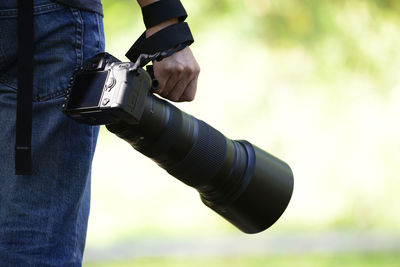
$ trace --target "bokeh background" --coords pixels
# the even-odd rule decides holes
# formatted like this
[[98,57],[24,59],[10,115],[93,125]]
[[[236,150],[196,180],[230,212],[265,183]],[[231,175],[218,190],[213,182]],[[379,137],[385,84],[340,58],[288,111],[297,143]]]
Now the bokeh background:
[[[191,103],[176,104],[179,108],[207,122],[232,139],[246,139],[289,163],[295,175],[295,190],[288,209],[278,222],[265,232],[255,235],[244,235],[202,204],[196,192],[169,175],[154,163],[102,128],[93,165],[91,212],[85,260],[85,266],[356,266],[400,266],[400,111],[400,1],[394,0],[183,0],[195,41],[191,47],[202,69],[196,99]],[[135,0],[103,0],[106,41],[106,51],[125,61],[124,54],[144,29],[139,8]]]

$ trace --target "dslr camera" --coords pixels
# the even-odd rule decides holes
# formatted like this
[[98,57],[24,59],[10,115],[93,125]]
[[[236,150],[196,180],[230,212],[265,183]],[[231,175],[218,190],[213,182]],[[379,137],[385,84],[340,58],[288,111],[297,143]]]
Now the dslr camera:
[[293,173],[286,163],[245,140],[231,140],[205,122],[182,111],[170,103],[152,94],[154,80],[149,73],[131,62],[122,62],[107,53],[101,53],[88,60],[80,70],[76,72],[68,90],[68,94],[64,108],[65,114],[78,122],[94,125],[106,124],[107,129],[131,144],[133,148],[150,158],[174,177],[197,190],[203,203],[212,209],[245,233],[257,233],[266,229],[276,222],[286,209],[293,192]]

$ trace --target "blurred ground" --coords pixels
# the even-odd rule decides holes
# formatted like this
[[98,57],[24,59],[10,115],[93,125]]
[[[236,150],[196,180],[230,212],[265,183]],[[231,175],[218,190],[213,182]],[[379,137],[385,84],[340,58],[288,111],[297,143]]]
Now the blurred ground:
[[310,267],[330,267],[334,266],[347,267],[372,267],[376,266],[391,267],[397,267],[399,258],[398,254],[359,254],[355,253],[335,254],[326,254],[316,255],[312,254],[303,254],[297,255],[293,254],[287,255],[262,256],[232,257],[226,258],[222,257],[216,258],[209,258],[205,257],[199,258],[194,257],[186,258],[146,258],[112,262],[108,262],[89,264],[86,266],[117,267],[127,267],[138,266],[153,267],[157,266],[176,267],[185,267],[189,265],[195,267],[209,266],[210,267],[222,267],[226,266],[235,267],[245,267],[249,266],[256,267],[272,266],[281,267],[289,266]]
[[186,238],[167,240],[168,239],[152,238],[139,240],[135,240],[107,247],[95,249],[89,249],[86,253],[86,261],[89,262],[128,260],[140,258],[183,258],[187,257],[206,258],[216,258],[221,257],[226,258],[252,256],[300,255],[304,254],[321,255],[338,255],[347,253],[370,254],[397,254],[400,261],[400,236],[394,236],[389,233],[366,233],[324,232],[322,233],[306,233],[278,234],[260,237],[252,236],[231,237],[196,238],[190,239]]

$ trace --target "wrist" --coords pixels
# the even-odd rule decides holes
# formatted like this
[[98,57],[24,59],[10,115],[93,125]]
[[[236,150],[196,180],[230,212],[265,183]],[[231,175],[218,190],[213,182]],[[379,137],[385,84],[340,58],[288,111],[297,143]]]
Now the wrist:
[[141,8],[142,8],[155,2],[160,1],[158,0],[137,0],[137,1],[139,4]]
[[157,32],[171,25],[179,22],[178,18],[176,18],[168,20],[156,25],[151,27],[146,30],[146,38],[150,37],[151,36]]

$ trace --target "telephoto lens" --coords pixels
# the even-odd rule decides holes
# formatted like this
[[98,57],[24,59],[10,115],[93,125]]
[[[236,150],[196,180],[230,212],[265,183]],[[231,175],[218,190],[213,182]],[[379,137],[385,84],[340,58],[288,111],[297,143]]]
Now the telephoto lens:
[[[276,222],[285,210],[291,198],[294,183],[292,171],[286,163],[244,140],[232,140],[227,138],[221,133],[206,123],[180,110],[172,104],[149,93],[146,97],[143,113],[138,124],[130,124],[122,122],[107,125],[108,130],[112,132],[129,143],[138,151],[153,160],[170,174],[184,183],[199,191],[202,202],[212,209],[245,233],[257,233],[266,229]],[[149,75],[145,72],[140,72],[136,75]]]

